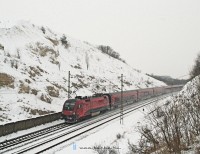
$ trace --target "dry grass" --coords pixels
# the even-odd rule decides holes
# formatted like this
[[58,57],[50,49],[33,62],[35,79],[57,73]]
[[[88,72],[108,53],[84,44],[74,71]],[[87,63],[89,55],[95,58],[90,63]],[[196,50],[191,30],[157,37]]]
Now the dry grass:
[[53,43],[53,45],[57,46],[59,43],[59,41],[55,39],[47,38],[47,39]]
[[57,58],[53,57],[50,57],[50,62],[57,65],[60,65],[60,62],[55,59]]
[[59,90],[57,89],[53,86],[47,86],[48,94],[53,97],[58,97],[59,95]]
[[41,100],[45,102],[50,103],[52,102],[52,99],[48,96],[44,94],[42,94],[40,98]]
[[50,54],[55,56],[56,57],[57,57],[59,53],[57,52],[52,48],[48,46],[43,46],[45,45],[39,42],[36,42],[36,47],[32,45],[30,45],[26,46],[32,50],[34,54],[38,54],[43,57],[44,57],[45,55],[46,57],[49,52]]
[[5,73],[0,73],[0,87],[9,86],[7,87],[14,88],[14,77],[11,76]]
[[27,93],[27,95],[30,91],[30,87],[27,85],[25,85],[21,80],[21,83],[19,89],[19,93]]
[[37,69],[41,72],[44,73],[48,73],[47,72],[38,66],[37,65]]
[[45,73],[43,72],[48,73],[39,67],[40,66],[34,67],[30,66],[29,68],[31,69],[27,72],[31,75],[29,77],[33,79],[34,77],[38,76],[42,76],[41,72],[42,73]]

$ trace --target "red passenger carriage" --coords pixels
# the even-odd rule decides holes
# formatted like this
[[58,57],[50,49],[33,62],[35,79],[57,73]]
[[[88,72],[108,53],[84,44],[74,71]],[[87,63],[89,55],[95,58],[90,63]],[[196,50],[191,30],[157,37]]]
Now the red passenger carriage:
[[[101,94],[96,94],[91,97],[81,97],[79,96],[74,99],[70,99],[65,101],[63,108],[62,115],[66,122],[73,123],[87,117],[96,115],[107,110],[110,110],[119,107],[121,104],[121,92],[117,92],[113,93]],[[171,86],[159,87],[149,88],[134,90],[124,91],[123,94],[123,105],[133,103],[139,100],[145,99],[163,94],[168,93],[179,90],[184,86],[180,85],[182,86]]]

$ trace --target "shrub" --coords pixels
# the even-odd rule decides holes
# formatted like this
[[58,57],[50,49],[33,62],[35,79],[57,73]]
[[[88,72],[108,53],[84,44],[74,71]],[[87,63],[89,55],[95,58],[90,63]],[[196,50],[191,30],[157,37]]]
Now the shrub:
[[4,50],[4,46],[0,44],[0,49],[3,50]]
[[115,52],[111,47],[107,46],[99,45],[101,46],[96,47],[104,53],[107,54],[112,57],[121,61],[124,63],[126,63],[125,60],[121,59],[119,53]]
[[47,56],[48,53],[51,53],[49,54],[56,56],[54,57],[58,57],[59,52],[58,54],[58,52],[54,50],[54,48],[47,46],[43,46],[45,45],[39,42],[38,43],[37,41],[35,46],[37,47],[30,46],[28,47],[34,51],[33,53],[39,53],[39,55],[43,57]]
[[50,96],[54,97],[58,97],[59,95],[59,90],[58,89],[54,89],[56,88],[52,86],[47,86],[47,89]]
[[46,31],[44,27],[42,25],[41,29],[43,33],[44,35]]
[[38,94],[38,90],[34,89],[31,89],[31,94],[37,95]]
[[30,87],[29,86],[24,84],[25,83],[21,83],[19,89],[19,93],[29,93],[30,91]]
[[7,53],[6,57],[7,55],[7,57],[11,57],[10,53]]
[[17,49],[17,58],[20,59],[20,56],[19,51],[21,50]]
[[[199,116],[200,108],[200,93],[195,93],[190,99],[186,98],[183,94],[178,97],[174,97],[170,104],[166,105],[162,107],[156,107],[151,114],[147,115],[147,125],[139,127],[139,131],[141,134],[140,146],[141,144],[142,146],[137,148],[145,153],[149,153],[157,151],[161,149],[170,153],[179,153],[183,150],[188,149],[190,145],[194,143],[196,137],[200,135],[200,120]],[[196,86],[200,86],[198,81]]]
[[52,102],[52,99],[48,96],[44,94],[42,94],[40,98],[41,100],[45,102],[50,103]]
[[51,41],[56,47],[59,43],[59,41],[55,39],[47,38],[50,42]]
[[121,139],[122,137],[123,136],[119,133],[116,135],[117,139]]
[[66,37],[67,36],[63,35],[60,40],[61,40],[62,45],[66,48],[68,48],[69,45],[67,39],[66,41]]
[[200,74],[200,52],[197,56],[196,61],[195,59],[195,63],[190,73],[190,77],[193,78],[198,75]]

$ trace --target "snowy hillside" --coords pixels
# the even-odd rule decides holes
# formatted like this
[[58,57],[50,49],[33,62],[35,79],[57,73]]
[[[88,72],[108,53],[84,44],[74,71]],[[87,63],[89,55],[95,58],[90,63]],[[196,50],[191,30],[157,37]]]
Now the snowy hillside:
[[141,120],[140,126],[137,127],[137,130],[140,134],[140,139],[137,143],[132,145],[132,153],[148,153],[168,153],[195,154],[200,153],[200,120],[199,116],[200,110],[200,76],[196,76],[196,77],[187,83],[180,92],[172,96],[160,101],[151,108],[150,107],[146,110],[151,109],[147,113],[143,120]]
[[89,44],[89,43],[73,39],[64,34],[58,34],[46,27],[40,27],[24,21],[13,23],[0,22],[0,124],[13,121],[29,118],[48,113],[61,111],[62,105],[67,96],[68,76],[68,72],[71,71],[71,97],[78,95],[89,95],[100,92],[110,92],[119,91],[121,85],[120,80],[120,76],[123,72],[124,78],[124,90],[136,89],[141,88],[159,86],[165,85],[165,84],[147,76],[134,69],[125,63],[108,55],[99,50],[98,46]]

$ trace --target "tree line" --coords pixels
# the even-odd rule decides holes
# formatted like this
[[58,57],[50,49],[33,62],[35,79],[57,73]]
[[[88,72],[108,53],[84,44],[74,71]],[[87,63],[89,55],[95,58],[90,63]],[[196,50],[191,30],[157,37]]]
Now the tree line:
[[120,54],[115,51],[109,46],[99,45],[100,46],[96,47],[104,53],[110,56],[123,62],[126,63],[125,60],[123,60],[120,56]]
[[[200,143],[199,137],[200,135],[200,74],[200,54],[198,54],[193,67],[190,72],[190,78],[191,82],[188,83],[186,88],[177,95],[173,97],[162,105],[156,106],[147,114],[145,119],[147,124],[138,125],[138,130],[141,136],[138,145],[136,145],[129,143],[130,154],[135,153],[147,153],[172,154],[170,153],[180,154],[184,151],[188,151],[191,150],[195,153],[200,153],[200,145],[197,143]],[[165,82],[168,84],[180,83],[183,81],[174,80],[167,77],[163,78],[163,77],[152,75],[148,75]]]
[[153,78],[163,82],[167,84],[168,85],[180,85],[185,84],[190,80],[188,79],[175,79],[169,76],[162,76],[151,74],[145,74]]

